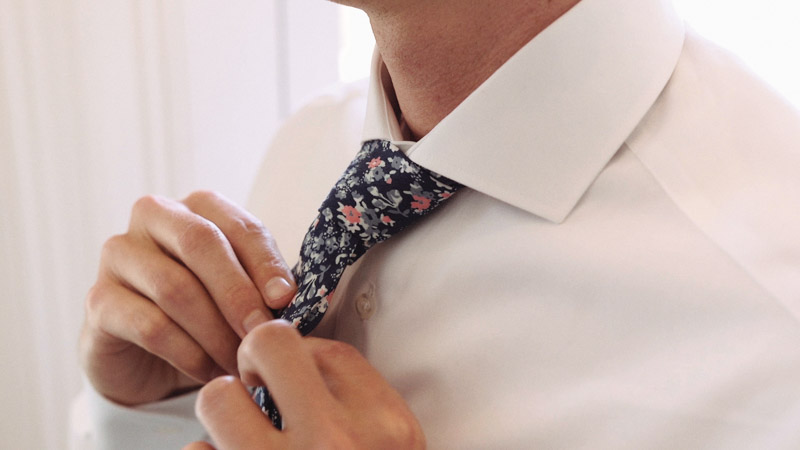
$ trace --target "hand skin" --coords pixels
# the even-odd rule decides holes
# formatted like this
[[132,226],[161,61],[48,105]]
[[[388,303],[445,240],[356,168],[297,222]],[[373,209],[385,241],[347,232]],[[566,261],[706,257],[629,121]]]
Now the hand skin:
[[212,192],[196,192],[180,202],[153,196],[141,198],[133,207],[129,229],[125,234],[112,237],[104,245],[97,281],[88,294],[85,305],[85,319],[80,338],[81,363],[89,380],[100,394],[120,404],[134,405],[155,401],[200,385],[222,374],[238,374],[236,353],[242,338],[251,328],[272,318],[268,307],[278,309],[289,303],[296,289],[292,275],[269,233],[256,218],[220,195]]
[[[366,360],[353,347],[340,342],[316,338],[303,338],[287,321],[275,320],[259,326],[244,338],[238,352],[239,365],[242,381],[230,376],[217,378],[201,389],[196,405],[196,413],[219,448],[227,450],[252,449],[306,449],[310,448],[345,449],[424,449],[425,441],[421,427],[400,396]],[[283,416],[284,430],[277,430],[250,397],[245,385],[267,385]],[[187,445],[184,450],[214,449],[209,443],[197,442]]]

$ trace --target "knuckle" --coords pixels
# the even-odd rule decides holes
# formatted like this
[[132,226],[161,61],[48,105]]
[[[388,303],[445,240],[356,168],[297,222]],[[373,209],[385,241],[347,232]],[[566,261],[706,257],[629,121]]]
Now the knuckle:
[[268,348],[264,346],[261,343],[270,342],[271,333],[265,329],[269,327],[265,325],[256,328],[244,337],[237,351],[237,361],[255,361],[259,356],[259,348]]
[[219,244],[222,239],[222,234],[218,227],[209,221],[198,217],[198,220],[192,222],[185,227],[178,237],[177,245],[180,251],[183,255],[193,255],[202,253],[210,247]]
[[182,449],[185,450],[214,450],[214,447],[207,443],[208,442],[201,441],[197,441],[189,444]]
[[275,246],[270,246],[270,252],[265,259],[262,269],[266,271],[267,274],[274,274],[276,268],[281,269],[277,272],[282,275],[285,273],[291,278],[287,281],[293,281],[293,275],[289,269],[284,259]]
[[198,403],[208,404],[212,405],[218,403],[217,400],[229,398],[229,394],[236,379],[232,376],[224,376],[213,379],[200,390],[198,398]]
[[197,414],[202,417],[207,417],[209,413],[214,411],[219,403],[231,397],[231,390],[235,387],[234,383],[236,382],[235,378],[231,376],[223,376],[210,381],[199,391],[195,406]]
[[425,447],[425,439],[420,426],[416,420],[406,408],[402,407],[392,415],[392,420],[387,423],[384,429],[387,431],[386,435],[392,447],[396,448],[419,449]]
[[107,261],[115,258],[116,255],[120,254],[125,246],[126,246],[127,236],[123,234],[118,234],[111,237],[105,241],[101,249],[101,261]]
[[271,321],[254,329],[244,337],[239,347],[238,354],[239,360],[254,360],[260,357],[260,350],[271,348],[270,346],[279,346],[288,339],[299,338],[299,334],[296,329],[279,321]]
[[100,283],[97,283],[91,287],[87,294],[85,301],[85,310],[87,323],[94,324],[99,324],[104,304],[107,298],[107,290],[104,285]]
[[376,401],[380,406],[378,410],[373,409],[360,428],[365,427],[379,431],[370,437],[375,440],[371,442],[363,442],[363,436],[356,431],[354,438],[368,447],[383,448],[426,449],[426,439],[419,423],[403,402],[383,398]]
[[132,208],[132,215],[135,216],[146,214],[154,209],[163,207],[164,198],[156,195],[146,195],[136,200]]
[[168,341],[168,337],[172,327],[171,320],[164,315],[155,315],[146,317],[142,315],[133,315],[131,318],[131,327],[136,339],[141,346],[152,353],[160,354],[164,344]]
[[258,346],[255,342],[259,342],[252,336],[257,333],[261,329],[257,329],[252,332],[244,337],[237,351],[237,361],[240,368],[242,363],[243,362],[248,361],[247,362],[255,360],[258,357],[255,353]]
[[342,424],[335,421],[324,421],[317,428],[318,433],[314,437],[315,443],[309,447],[321,450],[343,450],[357,448],[372,448],[368,445],[359,446],[359,440],[357,435]]
[[233,217],[231,225],[232,233],[238,237],[244,239],[252,238],[253,239],[270,239],[270,234],[262,222],[254,216],[250,215],[248,212],[239,216]]
[[214,365],[211,359],[206,354],[201,351],[184,351],[184,353],[179,364],[180,365],[179,369],[200,379],[206,379]]
[[221,198],[221,196],[218,192],[211,190],[197,190],[192,192],[184,199],[183,203],[191,207],[191,205],[204,204],[211,201],[215,201]]
[[321,360],[350,360],[361,357],[360,353],[356,348],[349,344],[344,342],[333,340],[325,340],[323,344],[314,347],[313,352],[315,357]]
[[168,276],[159,277],[154,284],[155,295],[157,304],[168,306],[172,309],[183,309],[183,307],[188,307],[191,300],[196,289],[192,279],[188,276],[180,274],[171,274]]
[[254,304],[261,302],[260,295],[254,286],[249,282],[242,281],[235,283],[224,291],[221,298],[218,300],[224,305],[235,305],[241,303],[248,305]]

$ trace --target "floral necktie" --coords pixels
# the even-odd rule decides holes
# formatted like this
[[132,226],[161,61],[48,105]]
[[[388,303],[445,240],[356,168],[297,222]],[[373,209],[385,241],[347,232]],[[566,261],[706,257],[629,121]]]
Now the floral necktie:
[[[278,316],[291,322],[304,336],[312,331],[328,309],[329,302],[344,270],[374,245],[391,237],[430,212],[454,194],[461,185],[422,167],[409,160],[400,149],[386,140],[371,140],[366,142],[322,204],[304,239],[299,260],[292,270],[298,283],[298,292],[292,301]],[[253,397],[277,428],[282,429],[281,417],[265,387],[257,387]]]

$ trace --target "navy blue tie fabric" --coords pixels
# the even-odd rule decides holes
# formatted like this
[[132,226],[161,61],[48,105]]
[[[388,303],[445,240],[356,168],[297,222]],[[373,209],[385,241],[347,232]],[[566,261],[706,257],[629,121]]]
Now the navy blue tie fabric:
[[[374,245],[391,237],[426,215],[453,195],[462,185],[422,167],[409,160],[400,149],[386,140],[371,140],[366,142],[322,204],[304,239],[299,260],[292,270],[299,289],[294,299],[278,316],[289,321],[304,335],[309,334],[322,319],[344,270]],[[252,396],[278,429],[282,429],[281,417],[266,388],[258,386]]]

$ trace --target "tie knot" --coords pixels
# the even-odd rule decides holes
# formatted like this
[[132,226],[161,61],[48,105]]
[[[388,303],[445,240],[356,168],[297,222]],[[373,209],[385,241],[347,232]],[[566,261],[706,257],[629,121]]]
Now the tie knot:
[[362,246],[365,250],[397,233],[418,218],[430,212],[441,202],[449,198],[460,186],[455,182],[423,168],[409,160],[399,148],[387,141],[374,140],[365,142],[361,150],[337,183],[319,210],[319,219],[326,227],[336,225],[352,236],[349,241],[355,246]]

